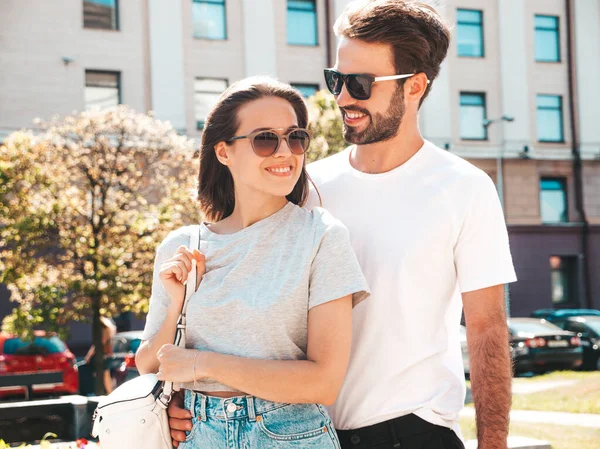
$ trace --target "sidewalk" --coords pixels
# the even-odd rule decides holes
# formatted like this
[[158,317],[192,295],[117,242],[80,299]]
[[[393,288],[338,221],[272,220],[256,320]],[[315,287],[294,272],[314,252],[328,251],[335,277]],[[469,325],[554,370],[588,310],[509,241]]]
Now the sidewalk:
[[[512,410],[510,416],[511,421],[516,422],[541,423],[569,426],[575,426],[600,429],[600,415],[592,414],[540,411],[518,410]],[[460,417],[475,417],[475,409],[472,407],[465,407],[461,412]]]

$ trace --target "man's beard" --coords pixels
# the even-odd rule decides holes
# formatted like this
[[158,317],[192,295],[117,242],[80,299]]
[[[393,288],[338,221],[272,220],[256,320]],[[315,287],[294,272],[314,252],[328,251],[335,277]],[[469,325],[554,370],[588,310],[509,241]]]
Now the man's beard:
[[378,113],[373,116],[368,110],[362,108],[354,107],[344,108],[345,110],[360,112],[367,115],[370,119],[369,125],[362,131],[357,131],[355,128],[347,126],[344,121],[343,132],[344,139],[348,142],[353,144],[364,145],[388,140],[396,136],[405,112],[404,103],[403,86],[399,86],[396,90],[391,100],[390,105],[385,115]]

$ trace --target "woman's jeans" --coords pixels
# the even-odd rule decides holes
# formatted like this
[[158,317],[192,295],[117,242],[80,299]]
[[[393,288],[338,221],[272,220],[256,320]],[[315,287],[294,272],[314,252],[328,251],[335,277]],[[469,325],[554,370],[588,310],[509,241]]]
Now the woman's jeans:
[[191,411],[193,423],[192,431],[186,432],[186,441],[178,446],[182,449],[251,449],[274,448],[285,449],[290,448],[302,449],[307,448],[340,449],[338,438],[326,410],[319,404],[289,404],[272,402],[251,396],[238,396],[226,399],[208,396],[189,390],[185,390],[185,408]]

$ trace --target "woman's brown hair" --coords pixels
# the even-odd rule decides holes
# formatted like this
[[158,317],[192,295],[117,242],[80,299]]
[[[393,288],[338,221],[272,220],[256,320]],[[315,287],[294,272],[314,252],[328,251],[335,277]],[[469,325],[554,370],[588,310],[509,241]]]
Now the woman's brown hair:
[[[238,130],[239,126],[238,112],[241,107],[253,101],[270,97],[277,97],[288,101],[293,108],[300,128],[308,128],[308,114],[307,107],[301,94],[295,89],[288,85],[271,78],[263,77],[252,77],[237,82],[226,89],[207,117],[201,141],[200,156],[200,164],[198,188],[198,197],[202,209],[207,218],[212,221],[218,221],[232,214],[235,204],[234,185],[232,176],[228,168],[219,162],[216,156],[215,147],[219,142],[227,141],[233,137]],[[285,197],[292,203],[303,206],[307,200],[309,189],[309,179],[305,166],[305,159],[300,177],[290,194]]]

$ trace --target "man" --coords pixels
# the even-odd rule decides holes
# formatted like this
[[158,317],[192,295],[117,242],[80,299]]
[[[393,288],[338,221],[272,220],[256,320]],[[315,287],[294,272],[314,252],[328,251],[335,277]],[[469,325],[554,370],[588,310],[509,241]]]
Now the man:
[[[325,72],[328,88],[335,95],[344,120],[344,137],[351,145],[346,151],[309,165],[309,172],[321,195],[323,205],[349,228],[354,249],[372,291],[371,298],[354,308],[352,353],[347,375],[338,399],[329,410],[344,449],[391,448],[413,449],[463,447],[457,420],[466,394],[459,340],[459,320],[464,307],[471,364],[472,391],[476,407],[479,449],[506,448],[510,402],[511,371],[504,301],[504,283],[516,281],[502,210],[492,180],[479,169],[424,140],[418,128],[418,110],[431,89],[449,47],[450,32],[433,8],[424,4],[399,0],[362,1],[351,3],[334,26],[339,40],[336,67]],[[184,416],[177,400],[170,406],[172,437],[182,442],[188,421],[176,419]],[[313,193],[309,206],[319,204]]]

